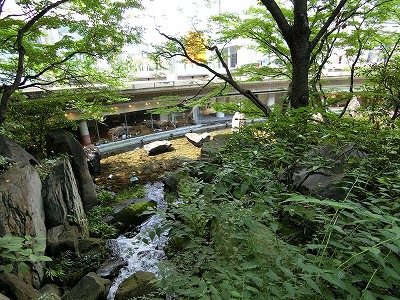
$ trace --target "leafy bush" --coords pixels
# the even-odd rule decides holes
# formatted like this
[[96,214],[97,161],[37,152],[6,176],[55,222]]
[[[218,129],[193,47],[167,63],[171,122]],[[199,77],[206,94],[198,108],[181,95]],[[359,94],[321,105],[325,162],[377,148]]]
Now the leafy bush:
[[97,195],[98,197],[99,205],[94,207],[89,211],[87,215],[89,226],[89,230],[90,236],[100,238],[107,239],[115,237],[117,235],[118,231],[114,226],[104,221],[104,217],[112,214],[114,210],[112,206],[113,204],[122,202],[126,200],[131,199],[143,198],[145,195],[145,189],[139,186],[135,186],[128,189],[120,191],[116,194],[110,191],[104,190],[99,191]]
[[[326,114],[326,122],[312,121],[310,112],[304,110],[299,112],[282,116],[274,115],[265,122],[244,128],[223,151],[219,165],[196,162],[182,170],[183,174],[178,187],[179,203],[171,204],[167,213],[165,226],[169,229],[170,243],[167,249],[169,260],[161,264],[161,278],[158,285],[168,294],[180,296],[187,299],[400,299],[400,160],[400,134],[398,130],[387,127],[378,129],[368,122]],[[346,190],[346,196],[343,200],[319,199],[299,194],[290,180],[294,167],[307,161],[314,170],[325,162],[318,159],[309,159],[309,151],[327,143],[338,146],[352,144],[369,155],[365,158],[347,162],[344,179],[339,184]]]
[[13,271],[18,271],[19,273],[23,273],[27,272],[29,268],[27,264],[29,262],[40,262],[51,261],[51,258],[42,255],[44,252],[46,246],[44,242],[45,238],[27,236],[23,237],[13,236],[7,234],[0,238],[0,272],[9,273]]

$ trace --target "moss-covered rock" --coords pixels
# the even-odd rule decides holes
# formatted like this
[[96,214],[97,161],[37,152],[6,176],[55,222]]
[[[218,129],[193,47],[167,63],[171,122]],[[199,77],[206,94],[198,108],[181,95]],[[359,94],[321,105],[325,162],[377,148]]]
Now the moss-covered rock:
[[150,282],[156,278],[154,274],[149,272],[139,271],[131,276],[122,283],[118,289],[114,300],[122,300],[140,296],[147,295],[155,291],[156,289],[155,285]]
[[134,203],[127,206],[118,212],[111,221],[120,232],[124,232],[130,228],[136,227],[145,221],[150,217],[150,214],[143,214],[148,208],[157,206],[154,201],[146,201],[144,202]]

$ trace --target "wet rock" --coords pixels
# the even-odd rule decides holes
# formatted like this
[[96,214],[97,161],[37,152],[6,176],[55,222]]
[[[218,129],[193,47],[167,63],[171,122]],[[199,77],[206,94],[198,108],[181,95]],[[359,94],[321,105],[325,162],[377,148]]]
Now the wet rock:
[[98,268],[96,272],[100,277],[110,279],[115,278],[118,274],[120,269],[126,266],[127,262],[126,261],[119,257],[113,257],[108,259]]
[[135,297],[138,297],[149,294],[155,291],[156,289],[155,285],[150,282],[155,279],[156,279],[155,274],[148,272],[141,271],[134,274],[124,281],[122,283],[118,289],[116,293],[115,300],[123,300]]
[[91,272],[85,276],[79,281],[77,285],[72,288],[72,290],[62,297],[62,300],[92,300],[105,299],[108,293],[108,291],[111,285],[111,281],[106,279],[101,278],[100,276],[93,272]]
[[164,185],[164,189],[169,192],[175,192],[177,189],[178,182],[178,178],[175,172],[166,172],[161,178],[161,180]]
[[206,133],[199,134],[197,133],[186,133],[185,136],[190,143],[197,147],[201,147],[202,146],[204,142],[206,142],[210,140],[211,134],[206,132]]
[[157,206],[154,201],[146,201],[144,202],[134,203],[127,206],[119,211],[113,218],[110,222],[113,224],[122,232],[126,231],[128,228],[132,228],[138,226],[149,218],[151,216],[148,214],[143,214],[148,208]]
[[157,155],[168,151],[171,150],[172,146],[172,144],[171,142],[166,140],[161,140],[163,141],[156,141],[143,146],[143,148],[147,153],[149,155]]
[[23,279],[13,274],[9,273],[10,274],[0,274],[0,286],[11,299],[20,300],[37,300],[41,295],[41,293],[30,285],[24,282]]
[[60,130],[55,130],[49,133],[47,140],[47,147],[49,154],[67,154],[71,156],[71,165],[77,180],[80,194],[82,199],[84,210],[87,211],[94,206],[97,205],[97,198],[93,181],[88,168],[86,155],[80,143],[70,134],[64,130],[58,129]]

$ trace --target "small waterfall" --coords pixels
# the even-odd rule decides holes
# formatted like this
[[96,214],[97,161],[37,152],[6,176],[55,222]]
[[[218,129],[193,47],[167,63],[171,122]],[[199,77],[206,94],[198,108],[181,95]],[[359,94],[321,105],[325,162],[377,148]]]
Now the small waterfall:
[[[110,241],[110,246],[115,256],[118,256],[127,261],[128,265],[120,270],[119,275],[115,278],[110,290],[107,300],[113,300],[119,286],[126,278],[139,271],[146,271],[151,272],[157,275],[158,273],[157,263],[164,258],[164,252],[163,250],[168,240],[167,233],[163,233],[160,237],[156,237],[152,240],[148,239],[150,243],[146,244],[142,239],[148,237],[148,231],[156,225],[162,223],[162,218],[158,215],[153,215],[144,223],[140,227],[140,232],[131,238],[126,237],[122,235],[116,239]],[[162,209],[166,209],[166,204],[164,200],[163,187],[163,183],[159,182],[145,185],[148,191],[148,198],[156,202],[158,207]]]

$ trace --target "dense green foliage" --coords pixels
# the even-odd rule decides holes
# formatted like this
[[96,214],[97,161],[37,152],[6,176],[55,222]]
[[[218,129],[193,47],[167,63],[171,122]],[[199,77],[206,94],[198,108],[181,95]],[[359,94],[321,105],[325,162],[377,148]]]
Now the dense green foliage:
[[3,272],[8,273],[13,271],[17,271],[19,273],[26,273],[29,269],[27,263],[34,262],[38,262],[51,261],[51,258],[43,255],[46,246],[45,243],[45,238],[27,236],[21,237],[11,235],[6,235],[0,237],[0,274]]
[[99,204],[91,209],[87,214],[88,221],[89,225],[89,232],[91,237],[94,237],[106,239],[115,237],[118,233],[118,231],[114,225],[107,223],[104,219],[104,217],[112,214],[114,210],[113,205],[116,205],[121,202],[130,199],[134,199],[143,198],[145,195],[143,187],[139,186],[134,186],[126,190],[122,190],[116,194],[110,191],[104,190],[99,191],[98,196],[97,194]]
[[[394,124],[379,129],[365,121],[348,118],[340,119],[334,115],[326,115],[326,122],[314,122],[309,111],[294,111],[284,116],[275,114],[265,122],[244,128],[240,134],[236,134],[215,163],[195,162],[179,172],[178,202],[169,204],[166,226],[169,230],[170,241],[167,252],[170,259],[162,264],[160,286],[169,294],[175,294],[181,299],[399,299],[400,260],[400,162],[399,158],[400,134]],[[353,144],[360,150],[368,153],[368,157],[351,160],[345,165],[345,177],[337,184],[347,191],[343,200],[319,199],[298,193],[289,178],[294,166],[304,162],[311,163],[310,172],[330,163],[316,157],[310,160],[307,152],[327,143],[339,146]]]

